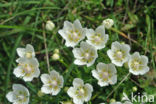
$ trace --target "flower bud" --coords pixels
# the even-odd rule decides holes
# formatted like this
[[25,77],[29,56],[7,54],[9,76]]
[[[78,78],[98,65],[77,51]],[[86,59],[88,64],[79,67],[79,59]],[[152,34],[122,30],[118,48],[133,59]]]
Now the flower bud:
[[115,99],[111,99],[110,102],[113,103],[111,102],[116,102],[116,100]]
[[54,53],[52,57],[53,60],[58,60],[60,58],[59,54],[55,53]]
[[51,31],[54,29],[55,25],[52,21],[48,20],[46,23],[46,30]]
[[137,91],[137,87],[135,86],[132,88],[135,93]]
[[55,53],[59,54],[59,49],[55,49],[54,52]]
[[105,28],[109,29],[113,26],[114,22],[112,19],[107,19],[103,21],[103,26],[104,24]]

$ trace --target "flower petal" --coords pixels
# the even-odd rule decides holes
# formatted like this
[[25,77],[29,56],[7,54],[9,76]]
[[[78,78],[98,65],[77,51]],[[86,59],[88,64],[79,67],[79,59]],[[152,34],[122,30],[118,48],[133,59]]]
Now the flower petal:
[[84,84],[83,80],[79,78],[75,78],[73,81],[73,86],[76,87],[83,86]]

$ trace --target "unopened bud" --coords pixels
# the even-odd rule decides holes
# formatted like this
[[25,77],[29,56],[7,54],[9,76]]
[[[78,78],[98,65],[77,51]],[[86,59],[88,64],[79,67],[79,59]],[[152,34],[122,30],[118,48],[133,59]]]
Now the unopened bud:
[[103,26],[104,24],[105,28],[109,29],[110,28],[113,26],[114,22],[112,19],[107,19],[103,21]]
[[135,93],[137,91],[137,87],[135,86],[132,88]]
[[52,57],[53,60],[58,60],[60,58],[59,54],[55,53],[54,53]]
[[52,31],[54,29],[55,25],[52,21],[48,20],[46,23],[46,28],[48,31]]
[[54,52],[55,53],[59,54],[59,49],[55,49]]

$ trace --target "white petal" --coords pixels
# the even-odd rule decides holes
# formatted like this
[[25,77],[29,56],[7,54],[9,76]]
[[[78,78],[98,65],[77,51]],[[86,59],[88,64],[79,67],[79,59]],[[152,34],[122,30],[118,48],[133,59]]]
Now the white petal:
[[39,63],[37,59],[36,58],[32,58],[26,61],[30,62],[28,63],[36,67],[39,67]]
[[148,61],[148,57],[143,55],[142,54],[141,59],[142,63],[145,65],[147,65]]
[[74,55],[75,58],[80,58],[78,59],[82,58],[81,55],[81,49],[79,48],[74,48],[72,51]]
[[35,73],[32,75],[37,78],[38,78],[40,74],[40,70],[37,68],[36,67]]
[[25,53],[25,48],[18,48],[16,50],[18,55],[20,56],[18,57],[24,57]]
[[76,19],[73,24],[74,24],[74,27],[79,30],[83,29],[82,28],[80,21],[77,19]]
[[105,29],[103,25],[99,26],[98,26],[95,31],[98,33],[103,34],[105,34]]
[[74,87],[70,87],[67,91],[67,93],[70,97],[74,97],[75,95],[75,91],[76,91]]
[[77,59],[74,61],[74,64],[79,65],[85,65],[87,63],[85,62],[80,61],[82,60]]
[[99,76],[97,71],[96,70],[92,70],[92,76],[97,79],[99,79]]
[[114,64],[110,63],[112,64],[108,64],[109,69],[109,71],[110,69],[113,74],[118,72],[116,70],[116,69]]
[[77,43],[71,42],[68,40],[66,40],[65,45],[68,47],[75,47],[76,46],[78,42]]
[[63,76],[61,76],[59,78],[60,82],[60,86],[62,89],[64,82]]
[[122,44],[121,47],[121,49],[128,53],[129,53],[130,49],[130,46],[127,44]]
[[84,101],[80,99],[74,98],[73,100],[74,104],[83,104],[84,102]]
[[139,73],[142,75],[148,72],[149,71],[149,67],[147,66],[145,66],[142,70],[141,69]]
[[95,35],[95,31],[92,29],[85,29],[85,31],[86,35],[89,40],[92,39],[92,36]]
[[115,85],[113,84],[117,83],[117,75],[113,75],[111,79],[109,80],[110,84]]
[[58,87],[55,91],[53,88],[52,93],[52,95],[56,95],[62,90],[59,88]]
[[115,64],[115,65],[120,67],[124,65],[122,64],[125,62],[119,62],[115,60],[112,60],[112,63]]
[[139,75],[139,72],[138,71],[134,71],[134,70],[130,68],[129,71],[130,72],[135,75]]
[[65,21],[64,23],[64,27],[62,28],[66,29],[70,29],[69,30],[73,29],[73,24],[70,22],[69,21]]
[[90,92],[93,92],[93,88],[92,85],[87,83],[87,85],[86,83],[84,87]]
[[43,85],[41,89],[41,93],[42,92],[46,94],[48,94],[52,93],[52,89],[49,88],[49,86]]
[[6,96],[6,98],[9,100],[7,101],[13,102],[14,100],[14,93],[13,92],[9,92]]
[[111,50],[109,50],[108,49],[107,54],[112,61],[113,58],[113,54]]
[[84,84],[83,80],[79,78],[75,78],[73,81],[73,85],[74,87],[83,86]]
[[31,76],[25,76],[24,75],[23,80],[27,82],[28,80],[28,82],[32,81],[34,77],[32,76],[34,75],[29,75]]
[[116,41],[112,43],[111,48],[112,50],[119,49],[121,48],[121,44],[117,41]]
[[108,66],[104,63],[100,62],[99,62],[96,67],[97,70],[99,71]]
[[86,102],[90,100],[92,95],[93,89],[92,85],[88,84],[84,84],[86,85],[84,86],[87,90],[87,97],[84,98],[86,99],[84,99]]
[[42,73],[41,78],[42,83],[47,84],[50,80],[50,76],[47,74],[43,74]]
[[99,81],[98,82],[98,83],[101,87],[108,86],[108,83],[107,82]]
[[58,32],[66,41],[67,38],[67,34],[63,31],[65,30],[59,30]]
[[[32,45],[31,44],[27,44],[26,47],[26,51],[29,52],[30,52],[34,53],[34,49]],[[33,53],[33,55],[34,55],[34,54]]]
[[131,54],[131,58],[133,59],[140,58],[140,56],[139,52],[135,52],[135,54],[134,52],[132,56]]
[[50,73],[50,77],[54,78],[53,77],[59,78],[59,76],[60,76],[58,72],[54,70],[53,69]]
[[25,74],[21,66],[19,66],[15,68],[13,72],[13,74],[17,77],[21,77],[25,75]]

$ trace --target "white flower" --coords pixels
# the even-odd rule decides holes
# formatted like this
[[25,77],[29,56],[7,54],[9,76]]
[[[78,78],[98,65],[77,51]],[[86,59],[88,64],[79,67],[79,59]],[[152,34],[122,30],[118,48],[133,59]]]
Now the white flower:
[[114,23],[115,22],[111,19],[107,19],[103,21],[103,25],[108,29],[112,27]]
[[74,62],[76,65],[87,65],[87,67],[92,66],[90,65],[94,64],[95,61],[98,56],[97,51],[93,46],[87,43],[82,41],[80,44],[80,48],[74,48],[72,52],[73,52],[74,56],[76,59]]
[[[17,53],[19,56],[20,57],[32,58],[35,57],[35,54],[33,46],[29,44],[28,45],[27,43],[26,48],[17,48]],[[17,60],[18,60],[18,59],[17,58]]]
[[6,96],[6,97],[8,100],[10,102],[14,104],[28,104],[29,102],[29,96],[30,96],[29,92],[27,88],[20,84],[13,84],[13,88],[12,86],[13,91],[9,92]]
[[107,51],[107,54],[111,60],[113,64],[115,64],[117,66],[123,66],[124,63],[128,61],[130,54],[129,56],[130,46],[127,44],[122,44],[116,41],[112,43],[111,48],[111,49]]
[[32,81],[33,79],[33,78],[37,77],[35,78],[39,77],[40,73],[39,66],[39,64],[36,58],[32,58],[28,59],[29,58],[21,57],[23,58],[19,58],[18,61],[19,64],[18,65],[14,70],[13,72],[16,77],[22,77],[24,81]]
[[49,73],[51,74],[42,74],[41,76],[41,80],[43,84],[42,88],[41,89],[42,92],[46,94],[48,94],[57,95],[60,91],[63,86],[64,80],[62,76],[63,75],[61,75],[57,72],[54,70]]
[[48,20],[46,23],[46,28],[48,31],[52,31],[54,29],[55,25],[52,21]]
[[149,71],[149,67],[147,66],[148,62],[148,58],[146,56],[138,54],[140,53],[138,52],[136,52],[132,55],[131,56],[128,63],[129,69],[130,72],[135,75],[142,75]]
[[92,73],[93,77],[97,79],[98,80],[98,84],[102,87],[104,86],[108,86],[110,83],[112,85],[116,83],[117,81],[117,72],[115,66],[112,64],[110,64],[98,63],[96,67],[96,70],[93,70]]
[[106,43],[107,43],[109,35],[108,37],[108,34],[105,34],[105,29],[103,25],[102,25],[98,27],[97,27],[95,31],[92,29],[86,29],[86,35],[88,39],[89,40],[85,41],[94,46],[95,46],[96,49],[100,49],[104,48]]
[[64,22],[64,25],[63,29],[62,29],[58,31],[59,33],[66,41],[65,45],[68,47],[72,47],[76,46],[79,42],[85,38],[85,34],[84,29],[83,29],[79,20],[75,20],[73,24],[71,22],[67,21]]
[[83,104],[84,102],[88,102],[91,98],[93,90],[93,89],[92,85],[88,84],[89,83],[84,84],[83,80],[79,78],[75,78],[73,81],[73,87],[71,87],[68,89],[67,93],[72,99],[73,97],[73,102],[76,104]]

